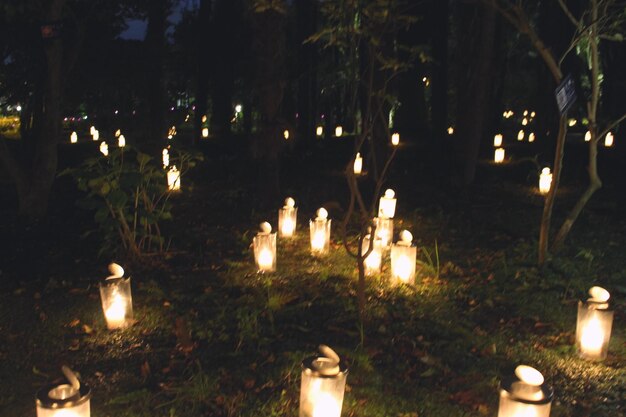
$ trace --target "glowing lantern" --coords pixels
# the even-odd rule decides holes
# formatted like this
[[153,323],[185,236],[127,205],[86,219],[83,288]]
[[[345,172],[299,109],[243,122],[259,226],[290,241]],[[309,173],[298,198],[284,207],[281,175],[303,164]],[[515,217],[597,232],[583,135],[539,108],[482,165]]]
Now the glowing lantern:
[[207,117],[208,116],[204,115],[201,117],[201,122],[204,123],[208,122],[207,121]]
[[328,253],[330,243],[331,219],[328,219],[328,214],[327,209],[321,208],[317,211],[315,220],[310,220],[310,230],[311,250],[313,255],[323,255]]
[[283,135],[285,140],[288,140],[290,136],[289,130],[284,130]]
[[271,233],[272,228],[268,222],[265,222],[260,225],[260,232],[254,237],[253,242],[254,257],[258,272],[272,272],[276,270],[276,233]]
[[571,127],[575,126],[577,124],[577,120],[575,119],[569,119],[568,122],[568,126]]
[[503,148],[496,148],[494,154],[494,162],[497,164],[503,163],[504,162],[505,154],[505,149]]
[[448,135],[453,135],[454,133],[454,129],[451,125],[450,127],[448,127],[447,131]]
[[72,370],[63,365],[62,370],[66,378],[68,383],[54,384],[46,386],[39,390],[36,395],[36,401],[37,417],[90,417],[90,406],[91,390],[89,386],[80,382]]
[[528,139],[529,143],[531,143],[535,141],[535,137],[536,138],[534,133],[532,131],[529,135]]
[[237,113],[241,113],[242,111],[242,106],[241,104],[237,104],[235,107],[235,112]]
[[523,141],[525,135],[524,130],[520,130],[518,133],[517,138],[518,141]]
[[163,167],[166,168],[169,166],[170,161],[169,152],[167,148],[164,148],[162,152],[162,159]]
[[612,132],[608,132],[605,137],[604,147],[612,147],[614,142],[614,136]]
[[549,417],[553,394],[552,389],[545,385],[543,375],[537,370],[529,366],[521,365],[515,369],[514,375],[502,381],[500,388],[500,396],[498,413],[498,417]]
[[320,137],[323,136],[323,132],[324,132],[323,126],[317,126],[316,129],[316,136]]
[[608,351],[608,347],[611,334],[614,312],[609,309],[608,301],[610,297],[610,293],[603,288],[595,286],[589,290],[590,298],[585,302],[579,301],[576,334],[576,345],[580,356],[584,358],[595,360],[602,360],[606,358]]
[[119,138],[121,134],[121,130],[119,129],[117,129],[115,133],[115,137],[118,138]]
[[536,114],[536,112],[534,111],[532,112],[531,112],[530,116],[531,118],[535,118]]
[[99,132],[98,130],[94,130],[92,133],[92,137],[93,141],[98,141],[99,139]]
[[104,282],[100,283],[100,293],[102,306],[108,330],[112,330],[127,327],[131,322],[133,315],[130,278],[124,278],[124,270],[119,264],[111,263],[108,268],[111,275],[106,278]]
[[343,401],[348,370],[347,366],[331,348],[321,344],[319,348],[320,354],[305,359],[302,363],[301,388],[300,398],[299,417],[340,417]]
[[207,127],[203,127],[205,128],[202,128],[202,137],[204,138],[208,138],[209,134],[209,129]]
[[169,170],[167,174],[168,190],[171,191],[176,191],[180,190],[181,180],[181,175],[179,171],[177,169],[175,165],[173,165]]
[[496,147],[500,147],[502,144],[503,139],[503,135],[501,134],[496,134],[494,137],[493,146]]
[[175,137],[177,133],[176,128],[175,126],[171,126],[168,130],[168,138],[169,140],[173,139],[174,135]]
[[391,138],[391,142],[393,146],[398,146],[400,141],[400,134],[398,133],[393,133]]
[[278,220],[278,229],[280,237],[293,237],[295,233],[297,221],[297,207],[295,207],[295,200],[289,196],[285,201],[285,204],[283,208],[279,209]]
[[552,174],[549,167],[544,167],[546,168],[543,168],[540,175],[539,184],[539,189],[540,193],[544,195],[548,193],[550,191],[552,180]]
[[357,153],[353,164],[353,170],[355,175],[360,175],[362,172],[363,161],[360,153]]
[[[383,246],[381,240],[377,238],[374,238],[373,246],[372,250],[369,254],[364,260],[365,275],[370,276],[381,273],[383,250]],[[362,244],[362,252],[363,256],[369,249],[371,235],[367,234],[364,238]]]
[[407,284],[411,284],[414,282],[416,267],[416,262],[417,248],[412,245],[413,236],[409,231],[405,230],[400,233],[400,239],[396,244],[392,245],[390,257],[391,257],[391,274],[393,282],[401,282]]
[[522,125],[525,126],[528,124],[528,120],[525,116],[522,121]]
[[587,142],[591,141],[591,132],[589,131],[587,131],[584,137],[584,141]]
[[384,196],[380,198],[379,203],[378,217],[393,218],[395,214],[396,203],[395,192],[391,189],[386,189]]
[[120,135],[118,138],[118,147],[120,147],[121,148],[126,146],[126,143],[124,135]]
[[524,117],[528,116],[528,112],[529,114],[528,110],[524,110],[523,115]]
[[376,239],[380,239],[381,245],[385,248],[389,248],[391,245],[393,237],[393,219],[381,217],[377,217],[373,219],[376,226],[376,234],[375,232]]
[[90,135],[93,135],[94,134],[96,130],[95,126],[92,125],[90,128]]
[[104,142],[101,142],[99,149],[101,153],[105,156],[108,156],[109,152],[107,143],[103,141]]
[[76,132],[75,131],[71,133],[70,138],[70,142],[73,143],[77,143],[78,137]]
[[341,126],[336,126],[335,131],[335,136],[338,137],[342,136],[343,134],[343,127]]

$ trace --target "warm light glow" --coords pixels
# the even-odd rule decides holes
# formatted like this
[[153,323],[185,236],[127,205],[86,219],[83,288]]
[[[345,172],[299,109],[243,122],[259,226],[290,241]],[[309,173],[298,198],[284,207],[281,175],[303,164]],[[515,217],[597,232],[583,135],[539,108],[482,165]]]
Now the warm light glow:
[[496,148],[494,154],[494,162],[498,164],[501,163],[503,163],[505,156],[505,149],[503,148]]
[[612,147],[614,142],[614,136],[612,132],[608,132],[605,137],[605,141],[604,143],[605,147]]
[[362,172],[363,161],[361,156],[358,152],[355,158],[353,166],[353,170],[355,175],[360,175]]
[[92,137],[93,141],[98,141],[99,139],[99,132],[98,130],[94,130],[92,134]]
[[518,141],[523,141],[525,134],[526,133],[522,130],[521,129],[518,133],[517,138]]
[[322,251],[324,248],[326,240],[325,238],[325,234],[323,230],[317,230],[314,234],[313,238],[311,241],[311,246],[313,250],[318,251]]
[[121,130],[119,129],[117,129],[115,133],[115,137],[118,138],[121,134]]
[[202,124],[203,123],[206,123],[207,121],[207,116],[205,115],[203,115],[201,119]]
[[544,382],[544,378],[542,374],[536,369],[526,365],[518,365],[515,370],[515,374],[519,380],[528,385],[533,386],[541,386]]
[[391,142],[393,146],[398,146],[400,141],[400,134],[398,133],[393,133],[391,138]]
[[588,131],[585,133],[584,140],[586,142],[592,141],[591,140],[591,133],[592,132]]
[[101,142],[99,149],[101,153],[105,156],[108,156],[109,152],[107,143],[103,141],[104,142]]
[[528,120],[525,116],[522,121],[522,125],[525,126],[528,124]]
[[267,248],[263,248],[260,252],[258,258],[258,265],[261,270],[267,270],[272,268],[273,262],[273,254],[271,250]]
[[602,351],[605,340],[605,337],[600,320],[596,317],[592,317],[584,326],[581,330],[580,345],[582,351],[586,354],[592,356],[600,356]]
[[535,137],[536,138],[534,133],[532,131],[529,135],[528,139],[529,143],[531,143],[535,141]]
[[124,135],[120,135],[118,138],[118,147],[120,147],[121,148],[126,146],[126,143]]
[[552,174],[549,167],[546,167],[542,169],[542,170],[539,181],[539,189],[540,193],[544,195],[548,193],[550,191],[552,180]]
[[91,126],[90,129],[90,135],[93,135],[96,130],[95,126]]
[[323,136],[323,132],[324,132],[323,126],[317,126],[316,129],[316,135],[319,137]]
[[289,130],[284,130],[283,135],[284,139],[287,140],[289,139],[290,135]]
[[310,232],[311,250],[313,254],[325,254],[328,249],[330,237],[331,220],[327,218],[328,214],[327,210],[323,208],[318,209],[316,218],[310,221]]
[[235,112],[237,113],[241,113],[242,111],[242,106],[241,104],[237,104],[235,107]]
[[529,114],[528,110],[524,110],[523,115],[524,117],[528,116],[528,112]]
[[343,134],[343,127],[341,126],[337,126],[335,129],[335,136],[338,137],[342,136]]
[[170,169],[167,174],[168,188],[168,190],[173,191],[175,191],[180,190],[181,176],[175,165],[170,168]]
[[295,201],[292,197],[285,198],[285,205],[279,211],[279,221],[278,225],[280,234],[280,237],[292,237],[295,232],[297,216],[297,208],[295,208]]
[[202,137],[204,138],[208,138],[209,134],[209,129],[207,127],[203,127],[205,128],[202,128]]
[[272,229],[271,225],[267,221],[260,224],[260,232],[254,237],[253,241],[254,255],[256,264],[259,272],[271,272],[276,270],[276,233],[271,233]]
[[[379,248],[376,248],[376,244],[375,246],[369,255],[364,259],[364,263],[366,270],[373,272],[379,272],[381,267],[382,259],[382,254]],[[366,248],[368,247],[364,248],[364,252],[368,249]]]
[[70,138],[70,142],[73,143],[77,143],[78,137],[76,132],[75,131],[71,133]]
[[568,122],[568,126],[571,127],[575,126],[577,124],[577,120],[575,119],[569,119]]
[[112,329],[115,328],[119,328],[124,326],[126,318],[126,303],[124,299],[121,294],[117,293],[113,296],[113,300],[110,305],[106,310],[104,314],[107,322],[107,326]]
[[288,217],[284,219],[281,225],[281,236],[287,237],[292,236],[295,228],[295,224],[291,218]]
[[454,129],[451,125],[450,127],[448,127],[447,131],[448,135],[453,135],[454,133]]
[[391,189],[386,189],[384,196],[381,197],[379,201],[379,206],[378,217],[393,218],[395,214],[396,204],[395,192]]
[[319,417],[340,416],[341,408],[339,404],[333,396],[327,393],[319,393],[313,401],[313,409],[311,415],[313,417]]
[[535,118],[536,114],[535,110],[534,112],[533,110],[530,115],[531,118]]
[[507,119],[513,116],[514,115],[513,111],[509,110],[508,110],[503,113],[503,117]]
[[495,147],[499,147],[502,145],[503,139],[503,135],[501,134],[496,134],[494,137],[493,146]]

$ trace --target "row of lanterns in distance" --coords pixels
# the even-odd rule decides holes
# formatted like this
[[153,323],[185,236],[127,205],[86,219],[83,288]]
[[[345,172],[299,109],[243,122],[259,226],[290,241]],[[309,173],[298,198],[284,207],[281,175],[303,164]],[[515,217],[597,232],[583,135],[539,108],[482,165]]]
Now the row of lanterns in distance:
[[[331,348],[321,345],[318,354],[305,359],[302,364],[299,408],[301,417],[340,417],[344,398],[348,367]],[[503,379],[500,383],[498,417],[519,417],[524,416],[549,417],[553,398],[553,389],[546,384],[543,375],[537,370],[527,365],[518,365],[512,375]],[[603,360],[607,357],[614,313],[609,307],[610,293],[603,288],[595,286],[588,291],[589,297],[586,301],[579,301],[576,329],[576,346],[579,357],[590,360]],[[36,393],[37,417],[90,417],[90,401],[92,392],[89,386],[81,383],[69,368],[62,367],[67,382],[45,386]],[[100,285],[101,303],[107,328],[112,331],[128,327],[134,323],[130,277],[125,278],[123,268],[116,264],[109,264],[109,275]],[[285,208],[296,209],[289,198]],[[283,222],[287,230],[295,231],[295,222],[291,229]],[[318,218],[325,220],[323,213],[318,211]],[[271,230],[261,232],[270,234]]]

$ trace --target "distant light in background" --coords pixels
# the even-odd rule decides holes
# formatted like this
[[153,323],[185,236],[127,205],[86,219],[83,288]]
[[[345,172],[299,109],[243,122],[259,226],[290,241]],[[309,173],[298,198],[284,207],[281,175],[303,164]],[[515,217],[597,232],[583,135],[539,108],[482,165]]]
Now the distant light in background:
[[605,144],[604,142],[605,147],[612,147],[614,142],[614,136],[612,132],[608,132],[606,136],[605,137]]
[[242,111],[242,106],[241,104],[237,104],[235,107],[235,112],[237,113],[241,113]]
[[16,111],[19,112],[21,112],[22,108],[22,106],[18,104],[16,107]]
[[587,131],[584,138],[585,142],[587,142],[591,141],[591,132],[589,131]]
[[448,135],[450,135],[454,134],[454,129],[451,125],[450,127],[448,127],[447,131]]
[[535,134],[531,132],[529,135],[528,139],[529,143],[530,143],[534,142],[536,137],[535,138]]
[[575,119],[569,119],[568,122],[568,126],[571,127],[575,126],[577,124],[577,120]]
[[525,136],[524,130],[520,130],[518,133],[517,140],[519,141],[523,141],[523,140]]

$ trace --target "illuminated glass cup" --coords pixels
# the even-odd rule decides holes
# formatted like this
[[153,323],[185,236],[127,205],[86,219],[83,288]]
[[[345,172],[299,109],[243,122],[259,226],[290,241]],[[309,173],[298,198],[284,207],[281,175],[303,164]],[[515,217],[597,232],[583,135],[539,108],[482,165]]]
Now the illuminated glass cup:
[[317,212],[317,218],[310,220],[310,232],[311,250],[313,255],[326,255],[329,251],[330,243],[331,219],[328,219],[328,213],[324,208],[320,208]]
[[515,374],[503,380],[500,387],[500,396],[498,413],[498,417],[549,417],[553,395],[552,389],[545,384],[543,376],[540,372],[535,369],[525,365],[520,365],[515,370]]
[[340,417],[342,408],[348,369],[345,364],[323,356],[313,356],[306,359],[302,362],[301,387],[300,400],[299,417]]
[[391,218],[377,217],[373,219],[376,229],[375,235],[377,239],[380,239],[382,247],[388,250],[391,246],[393,238],[393,219]]
[[272,272],[276,270],[276,233],[271,233],[271,226],[266,222],[261,225],[261,231],[253,238],[253,245],[255,261],[258,272]]
[[130,277],[126,278],[120,277],[110,278],[100,283],[100,293],[102,306],[108,330],[120,329],[130,325],[133,317],[132,301]]
[[[365,276],[372,276],[378,274],[380,274],[382,266],[383,256],[383,247],[382,243],[380,239],[375,238],[373,244],[372,250],[363,261],[365,270]],[[363,240],[362,247],[362,252],[363,256],[368,251],[370,243],[371,235],[366,235]]]
[[412,245],[412,237],[411,233],[405,230],[400,234],[400,239],[396,244],[392,245],[390,257],[391,259],[391,274],[393,283],[398,283],[413,284],[415,280],[417,248]]
[[53,384],[45,387],[39,390],[36,395],[36,401],[37,417],[90,417],[90,406],[91,390],[88,385],[82,384],[78,390],[74,389],[70,384]]
[[608,302],[610,296],[609,292],[600,287],[593,287],[588,291],[591,296],[586,302],[579,301],[578,305],[578,309],[576,333],[576,345],[580,356],[586,359],[597,360],[604,360],[608,353],[608,347],[611,335],[614,311],[610,310]]
[[280,237],[293,237],[295,234],[297,222],[297,207],[294,207],[295,201],[290,197],[285,200],[285,206],[279,209],[278,220],[278,231]]

